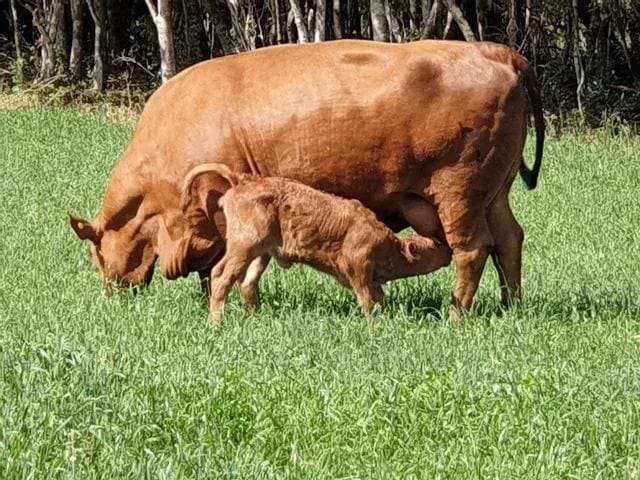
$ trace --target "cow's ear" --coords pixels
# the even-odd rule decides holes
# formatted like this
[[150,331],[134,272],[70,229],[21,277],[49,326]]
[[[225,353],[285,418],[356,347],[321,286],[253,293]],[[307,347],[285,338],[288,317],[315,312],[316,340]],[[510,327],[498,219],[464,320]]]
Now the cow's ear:
[[83,219],[78,218],[70,215],[69,217],[69,221],[72,228],[80,240],[87,240],[91,241],[94,245],[98,245],[100,241],[100,236],[98,232],[91,223]]

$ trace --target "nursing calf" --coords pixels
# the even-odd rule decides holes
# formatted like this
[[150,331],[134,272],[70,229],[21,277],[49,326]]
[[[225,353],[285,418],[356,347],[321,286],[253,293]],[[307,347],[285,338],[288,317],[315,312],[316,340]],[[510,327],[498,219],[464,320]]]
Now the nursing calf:
[[[358,201],[341,198],[284,178],[255,176],[235,173],[223,164],[211,163],[194,168],[187,176],[183,194],[183,205],[200,204],[201,211],[207,210],[207,202],[200,202],[208,197],[206,182],[204,188],[195,181],[205,173],[213,183],[227,182],[230,187],[218,201],[226,220],[226,251],[222,259],[212,270],[210,306],[213,323],[220,323],[225,300],[234,283],[238,281],[245,292],[257,292],[257,283],[271,256],[284,266],[299,263],[307,264],[334,277],[343,285],[351,289],[371,322],[373,307],[383,299],[382,285],[387,281],[431,272],[449,264],[451,260],[451,249],[429,238],[416,235],[400,239]],[[255,298],[249,293],[249,304]],[[424,209],[433,208],[425,202]]]

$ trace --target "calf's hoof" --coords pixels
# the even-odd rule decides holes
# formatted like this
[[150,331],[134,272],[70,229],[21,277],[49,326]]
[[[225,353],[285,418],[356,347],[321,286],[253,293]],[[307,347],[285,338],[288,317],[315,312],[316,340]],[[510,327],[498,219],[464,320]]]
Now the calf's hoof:
[[211,311],[210,315],[209,316],[209,322],[212,326],[217,327],[221,326],[222,324],[222,312],[220,311]]
[[242,297],[246,308],[252,311],[258,308],[260,304],[260,298],[259,294],[257,290],[253,288],[247,288],[240,286],[240,292]]
[[368,329],[370,333],[375,333],[378,329],[380,325],[380,321],[378,319],[374,317],[370,317],[369,319],[368,317]]

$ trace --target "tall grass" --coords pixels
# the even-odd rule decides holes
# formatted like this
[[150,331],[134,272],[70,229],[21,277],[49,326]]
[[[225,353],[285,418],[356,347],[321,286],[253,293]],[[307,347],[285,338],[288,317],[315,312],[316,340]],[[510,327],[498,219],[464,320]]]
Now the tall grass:
[[105,299],[85,249],[65,223],[68,210],[90,217],[97,211],[109,173],[128,140],[131,129],[65,110],[0,111],[0,479],[182,478],[638,478],[640,466],[640,244],[640,141],[622,131],[617,136],[605,131],[549,139],[539,189],[528,193],[517,180],[513,192],[513,207],[525,230],[524,304],[506,313],[499,309],[496,275],[488,265],[480,292],[478,313],[456,325],[445,320],[453,278],[451,269],[390,285],[380,328],[372,335],[353,298],[328,278],[307,269],[282,271],[272,266],[263,283],[263,307],[247,314],[234,293],[223,328],[211,329],[195,277],[170,283],[157,276],[150,287],[136,298],[126,293]]

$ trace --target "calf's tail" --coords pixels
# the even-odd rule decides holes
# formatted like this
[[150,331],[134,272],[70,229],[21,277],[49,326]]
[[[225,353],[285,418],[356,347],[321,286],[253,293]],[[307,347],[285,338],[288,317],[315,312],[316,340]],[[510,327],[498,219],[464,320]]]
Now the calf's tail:
[[221,163],[214,162],[202,164],[189,171],[184,180],[181,195],[181,206],[183,210],[187,208],[191,201],[194,195],[194,183],[201,175],[206,175],[211,179],[210,190],[215,190],[222,195],[229,189],[234,187],[241,182],[241,175],[231,171],[228,166]]
[[536,133],[536,144],[535,159],[533,168],[529,169],[522,158],[519,170],[521,177],[529,190],[535,189],[537,185],[539,173],[541,168],[542,162],[545,133],[545,125],[542,101],[536,76],[534,71],[524,57],[518,54],[513,54],[513,67],[522,75],[534,118],[534,125]]

